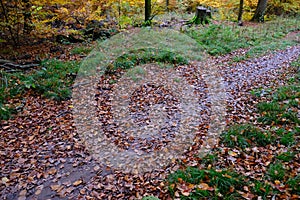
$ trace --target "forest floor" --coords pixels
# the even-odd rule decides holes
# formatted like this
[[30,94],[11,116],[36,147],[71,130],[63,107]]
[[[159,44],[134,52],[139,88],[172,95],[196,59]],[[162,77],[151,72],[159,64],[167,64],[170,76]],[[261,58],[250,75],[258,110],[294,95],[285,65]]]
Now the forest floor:
[[[300,199],[299,183],[300,155],[300,123],[299,68],[300,44],[294,45],[249,58],[244,56],[252,49],[242,48],[220,56],[207,56],[202,62],[185,65],[180,65],[171,70],[172,76],[174,85],[178,82],[177,77],[185,77],[187,82],[194,88],[201,113],[197,126],[197,130],[190,147],[184,150],[180,158],[173,159],[167,164],[142,173],[117,169],[99,162],[99,159],[90,152],[90,146],[83,142],[83,138],[78,134],[73,114],[74,105],[72,100],[57,101],[45,98],[29,90],[17,98],[8,99],[8,105],[22,105],[21,110],[10,119],[1,121],[0,132],[1,137],[0,146],[0,191],[0,199],[138,199],[151,194],[162,199],[197,199],[210,197],[236,199],[242,198],[247,199]],[[116,144],[119,149],[137,149],[146,148],[145,152],[151,152],[171,144],[173,135],[181,130],[176,124],[183,124],[180,112],[180,100],[176,94],[176,88],[161,87],[161,83],[155,85],[155,76],[161,76],[156,79],[166,79],[169,75],[159,70],[149,78],[153,80],[144,82],[142,86],[136,86],[130,97],[131,113],[144,128],[150,120],[154,127],[163,127],[169,131],[158,133],[168,135],[157,138],[151,136],[151,131],[140,129],[150,136],[149,140],[140,135],[138,139],[118,134],[108,141]],[[113,90],[128,90],[129,77],[114,80],[126,72],[120,72],[105,77],[98,82],[96,105],[100,111],[102,127],[107,133],[118,132],[116,125],[109,122],[113,118],[123,117],[110,112],[121,107],[111,107],[116,100],[111,97],[117,93]],[[214,80],[205,79],[212,68],[218,71],[217,77],[221,80],[225,99],[222,99],[225,114],[220,126],[226,125],[225,131],[211,147],[209,155],[203,157],[197,156],[199,150],[207,143],[212,117],[212,104],[214,97],[209,88]],[[85,53],[74,53],[74,49],[80,49],[85,44],[75,45],[49,45],[45,43],[43,48],[25,47],[20,48],[19,57],[13,53],[8,53],[1,58],[23,62],[36,59],[36,55],[45,55],[38,59],[55,58],[63,60],[81,61],[90,50]],[[286,35],[287,40],[298,40],[299,30]],[[162,104],[166,111],[163,117],[153,104]],[[160,66],[147,64],[140,69],[147,71]],[[164,127],[164,122],[158,122],[164,117],[170,119]],[[147,111],[152,112],[147,116],[140,114]],[[94,44],[89,44],[91,49]],[[188,94],[193,98],[193,94]]]

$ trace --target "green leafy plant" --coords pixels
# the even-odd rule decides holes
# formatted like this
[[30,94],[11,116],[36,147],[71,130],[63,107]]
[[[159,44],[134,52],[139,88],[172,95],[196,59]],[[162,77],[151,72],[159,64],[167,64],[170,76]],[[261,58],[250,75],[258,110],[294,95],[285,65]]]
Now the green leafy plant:
[[281,117],[283,121],[287,121],[286,120],[291,123],[294,123],[299,124],[300,122],[300,121],[298,117],[298,113],[294,112],[295,111],[288,110],[288,111],[283,113]]
[[272,123],[276,124],[280,124],[281,122],[281,121],[278,115],[280,114],[277,112],[268,112],[266,113],[262,116],[258,118],[258,121],[263,123],[267,125],[274,124]]
[[79,67],[79,63],[73,62],[65,62],[54,60],[50,60],[43,63],[43,69],[31,75],[34,81],[35,79],[35,86],[34,90],[40,94],[44,95],[45,97],[52,98],[56,100],[62,100],[67,99],[71,97],[71,90],[70,86],[71,86],[75,78]]
[[259,112],[263,112],[276,111],[282,111],[286,109],[282,108],[278,102],[263,102],[258,104],[257,103],[257,108]]
[[249,124],[245,124],[247,125],[236,125],[231,127],[221,135],[221,139],[222,143],[226,144],[227,146],[232,147],[238,146],[239,147],[244,148],[248,147],[252,145],[264,146],[271,143],[272,142],[272,138],[270,133],[264,133],[257,128]]
[[181,199],[197,199],[207,197],[217,198],[220,193],[224,199],[236,199],[241,198],[239,194],[235,192],[235,189],[238,189],[242,187],[244,178],[236,173],[228,170],[214,170],[216,169],[205,170],[192,167],[189,167],[184,170],[179,170],[173,173],[168,176],[169,188],[170,192],[173,193],[175,188],[171,185],[178,184],[184,182],[195,185],[197,184],[204,185],[207,187],[214,188],[212,190],[197,188],[191,192],[190,192],[189,196],[181,196]]
[[74,54],[84,54],[85,55],[91,52],[92,50],[93,49],[89,48],[83,46],[79,46],[81,47],[77,47],[71,50],[71,53]]
[[287,151],[289,152],[286,152],[279,154],[276,158],[285,162],[288,162],[294,159],[295,155],[295,153],[293,152]]
[[254,185],[251,189],[253,193],[258,195],[259,196],[263,197],[263,199],[266,199],[268,195],[269,195],[272,190],[272,189],[271,185],[266,182],[256,181],[254,181]]
[[206,156],[202,158],[201,163],[205,165],[212,164],[214,164],[218,159],[218,158],[217,154],[207,154]]
[[276,162],[278,163],[272,164],[270,165],[268,170],[267,173],[267,174],[272,181],[279,180],[283,180],[284,176],[285,178],[286,170],[284,168],[283,164],[279,162]]
[[290,133],[283,134],[280,139],[280,144],[287,146],[289,146],[295,143],[294,133],[292,132],[288,132]]
[[8,108],[10,107],[3,105],[1,102],[0,104],[0,120],[8,120],[10,118],[14,111],[14,109]]
[[2,72],[1,75],[5,81],[1,81],[0,88],[0,111],[1,119],[8,119],[14,111],[14,109],[4,105],[8,98],[18,98],[27,91],[31,91],[36,94],[39,94],[47,98],[51,98],[57,100],[63,100],[67,99],[71,97],[71,86],[76,76],[76,74],[79,68],[79,62],[64,62],[56,60],[49,60],[42,63],[42,68],[28,73],[22,72],[10,73]]
[[300,195],[300,175],[297,175],[297,176],[287,179],[289,180],[285,183],[287,183],[287,185],[289,185],[292,190],[297,194]]

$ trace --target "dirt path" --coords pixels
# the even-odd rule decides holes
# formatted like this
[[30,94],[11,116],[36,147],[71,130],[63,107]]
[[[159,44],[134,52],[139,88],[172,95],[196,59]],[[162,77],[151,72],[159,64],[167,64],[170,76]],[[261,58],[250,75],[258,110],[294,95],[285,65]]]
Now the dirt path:
[[[142,174],[127,174],[99,164],[88,152],[76,132],[71,113],[72,103],[68,101],[58,104],[50,100],[27,96],[27,102],[34,102],[25,105],[24,110],[13,119],[5,122],[1,122],[0,133],[1,137],[0,152],[1,177],[0,188],[0,199],[7,199],[128,199],[138,199],[147,194],[158,196],[162,199],[170,199],[164,180],[167,174],[181,167],[176,161],[170,163],[167,167]],[[205,81],[209,81],[208,85],[222,84],[221,91],[215,86],[213,94],[220,94],[226,89],[226,123],[251,121],[255,118],[254,101],[250,96],[249,92],[256,89],[264,89],[284,84],[289,76],[290,63],[300,55],[300,45],[260,57],[236,63],[232,62],[231,58],[242,53],[238,52],[216,58],[211,58],[200,66],[200,74]],[[208,128],[202,128],[195,143],[189,150],[185,151],[182,161],[184,165],[197,165],[197,158],[192,156],[201,146],[206,144],[207,132]],[[207,70],[218,69],[218,74],[214,77],[220,77],[219,82],[214,84],[213,77],[206,77]],[[214,98],[207,90],[202,98],[211,103],[217,104],[219,98]],[[220,121],[214,124],[224,123]],[[204,91],[206,86],[202,85]],[[208,125],[203,122],[203,126]]]

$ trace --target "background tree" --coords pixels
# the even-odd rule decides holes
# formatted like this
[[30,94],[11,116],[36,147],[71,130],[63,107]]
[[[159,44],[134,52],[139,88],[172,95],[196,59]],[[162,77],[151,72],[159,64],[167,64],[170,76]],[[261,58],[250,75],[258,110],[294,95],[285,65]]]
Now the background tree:
[[23,16],[24,20],[23,25],[24,33],[29,34],[32,29],[32,21],[31,17],[32,19],[31,8],[32,6],[29,0],[22,0],[23,6]]
[[242,20],[243,8],[244,0],[240,0],[239,8],[238,17],[238,23],[241,27],[243,25]]
[[169,8],[169,0],[166,0],[166,9],[168,12]]
[[264,21],[264,17],[265,11],[267,7],[267,4],[268,0],[259,0],[257,6],[256,10],[253,17],[251,21],[259,22],[263,22]]
[[147,21],[151,20],[151,0],[145,0],[145,22],[149,22]]

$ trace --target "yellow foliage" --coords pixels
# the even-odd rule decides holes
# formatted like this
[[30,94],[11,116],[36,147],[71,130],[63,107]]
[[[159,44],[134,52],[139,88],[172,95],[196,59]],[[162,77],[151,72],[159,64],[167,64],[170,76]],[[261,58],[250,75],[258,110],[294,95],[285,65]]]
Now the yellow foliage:
[[[228,19],[232,20],[237,18],[239,4],[239,0],[218,0],[220,1],[214,0],[184,0],[187,1],[191,1],[193,6],[198,5],[203,5],[208,6],[212,8],[217,9],[221,19]],[[268,0],[268,5],[266,13],[266,15],[280,15],[285,13],[289,14],[290,13],[300,13],[300,0]],[[245,0],[244,2],[244,6],[243,19],[246,20],[250,20],[252,17],[255,11],[258,1],[259,0]]]
[[[53,28],[53,23],[62,22],[61,29],[64,30],[64,26],[72,25],[76,24],[80,27],[85,25],[93,20],[102,20],[109,16],[109,18],[117,21],[121,28],[125,27],[130,24],[141,23],[144,19],[144,6],[145,0],[63,0],[31,0],[25,5],[23,1],[17,0],[2,0],[3,3],[9,16],[9,21],[6,20],[3,15],[0,15],[0,31],[8,31],[9,27],[12,27],[12,31],[17,35],[22,34],[22,27],[25,27],[24,13],[31,12],[30,22],[33,29],[32,33],[45,33],[45,35],[54,34],[59,28]],[[169,4],[168,9],[180,12],[195,11],[195,8],[200,5],[208,7],[212,9],[214,19],[236,20],[239,6],[239,0],[169,0]],[[268,5],[266,13],[269,17],[273,15],[280,15],[284,13],[291,14],[300,13],[300,0],[268,0]],[[248,21],[252,17],[256,8],[258,0],[244,0],[244,6],[243,19]],[[156,15],[166,11],[166,0],[152,0],[152,14]],[[29,11],[27,4],[30,4]]]
[[[197,1],[197,4],[200,5],[206,6],[217,10],[218,11],[217,13],[219,14],[218,17],[223,20],[235,20],[237,19],[239,3],[239,0],[219,0],[221,1],[213,0],[194,0]],[[244,19],[249,19],[250,16],[252,16],[255,10],[258,0],[245,0],[244,3]]]
[[287,14],[296,13],[300,13],[300,0],[269,0],[268,3],[269,4],[268,9],[269,14],[274,15],[280,15],[284,13],[289,13]]

